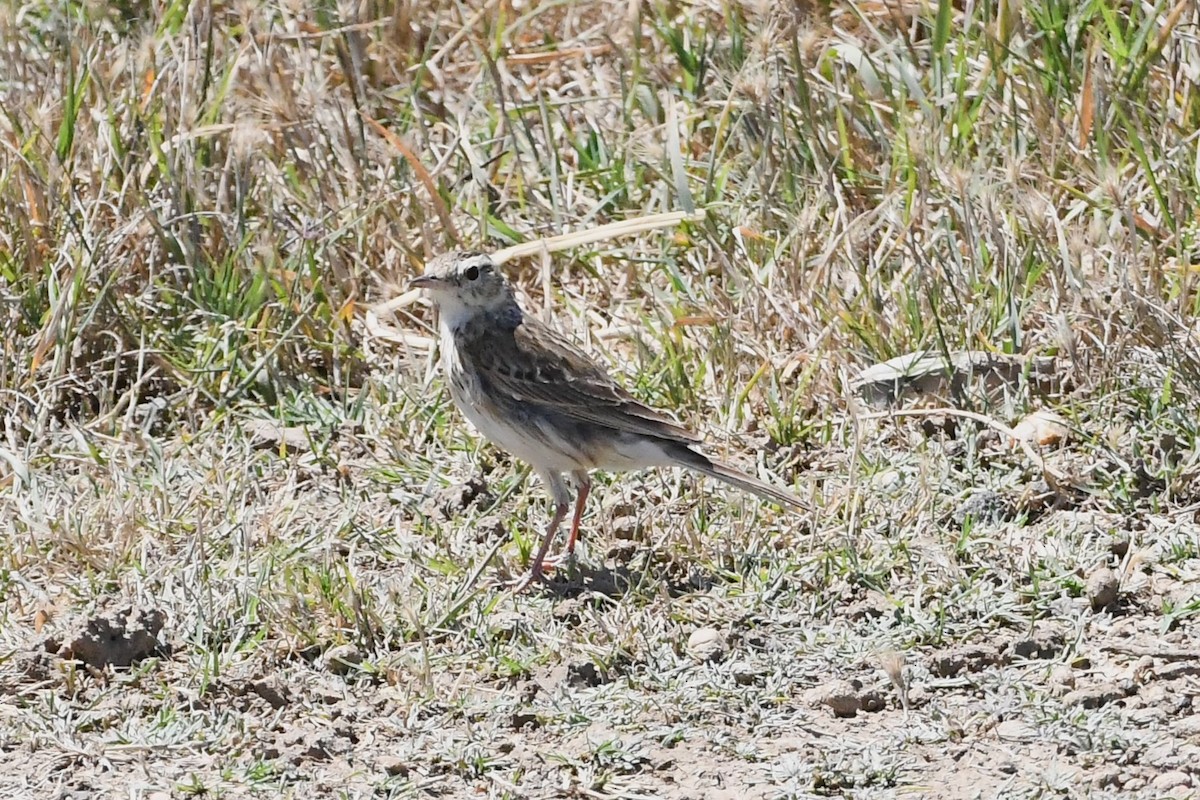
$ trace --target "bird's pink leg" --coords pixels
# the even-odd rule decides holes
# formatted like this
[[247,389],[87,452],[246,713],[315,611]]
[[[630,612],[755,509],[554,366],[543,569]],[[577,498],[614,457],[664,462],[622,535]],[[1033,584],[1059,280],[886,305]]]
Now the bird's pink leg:
[[516,581],[512,586],[512,592],[521,592],[535,582],[543,581],[544,577],[544,566],[549,549],[559,526],[565,517],[569,507],[567,501],[556,504],[555,513],[547,528],[540,546],[532,561],[529,573],[524,577]]
[[555,513],[547,528],[542,541],[531,565],[530,572],[512,585],[513,592],[521,592],[533,583],[544,579],[544,569],[547,555],[557,530],[565,518],[569,508],[570,492],[561,475],[542,471],[541,476],[552,496],[555,507]]
[[578,539],[581,520],[590,490],[590,482],[585,472],[580,471],[573,474],[578,484],[578,494],[576,500],[575,509],[566,550],[568,556],[573,555],[576,543]]

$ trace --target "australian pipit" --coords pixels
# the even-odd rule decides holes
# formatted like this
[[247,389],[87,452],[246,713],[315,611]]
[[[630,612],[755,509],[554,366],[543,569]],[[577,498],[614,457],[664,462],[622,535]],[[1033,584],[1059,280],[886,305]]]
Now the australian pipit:
[[563,475],[570,475],[578,490],[567,547],[568,556],[573,552],[590,484],[588,470],[620,471],[669,466],[687,467],[786,506],[806,507],[798,497],[696,451],[699,436],[632,397],[575,345],[521,309],[511,286],[487,254],[454,250],[429,261],[424,275],[411,280],[410,287],[425,289],[439,312],[443,369],[455,404],[483,436],[531,465],[545,483],[556,507],[527,577],[518,583],[518,589],[542,578],[545,559],[555,534],[569,510],[570,492]]

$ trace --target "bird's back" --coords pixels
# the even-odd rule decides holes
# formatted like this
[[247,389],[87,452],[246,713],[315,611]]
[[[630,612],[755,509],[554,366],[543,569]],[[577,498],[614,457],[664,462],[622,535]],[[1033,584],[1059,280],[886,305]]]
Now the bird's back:
[[493,395],[540,408],[546,413],[605,427],[612,430],[688,443],[699,441],[699,437],[663,414],[638,401],[614,381],[605,370],[568,339],[527,313],[514,322],[503,320],[485,321],[462,332],[458,345],[461,359],[470,364]]

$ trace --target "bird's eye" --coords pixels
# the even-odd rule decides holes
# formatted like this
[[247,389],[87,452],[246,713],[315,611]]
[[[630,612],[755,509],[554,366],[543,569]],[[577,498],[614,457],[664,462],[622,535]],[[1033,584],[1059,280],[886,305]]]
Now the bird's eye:
[[480,274],[480,269],[476,266],[471,266],[466,270],[464,274],[467,279],[471,281],[477,280]]

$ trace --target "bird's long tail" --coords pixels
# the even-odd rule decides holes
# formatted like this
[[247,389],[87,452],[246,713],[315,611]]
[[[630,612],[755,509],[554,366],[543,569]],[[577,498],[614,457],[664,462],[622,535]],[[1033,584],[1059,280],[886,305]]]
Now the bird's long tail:
[[689,448],[680,447],[676,454],[684,466],[722,481],[739,489],[773,501],[783,506],[804,510],[811,510],[811,506],[793,493],[767,483],[732,466],[708,457]]

